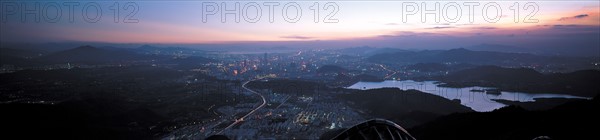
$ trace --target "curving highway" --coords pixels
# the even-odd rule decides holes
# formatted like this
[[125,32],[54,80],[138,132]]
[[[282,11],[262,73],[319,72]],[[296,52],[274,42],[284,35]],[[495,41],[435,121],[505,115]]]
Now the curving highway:
[[398,73],[396,72],[398,71],[394,71],[387,68],[381,64],[378,65],[385,70],[392,72],[393,73],[388,75],[387,73],[386,76],[385,75],[384,79],[387,79],[392,76]]
[[266,100],[264,96],[257,92],[250,89],[246,87],[246,83],[247,84],[252,81],[258,80],[259,79],[255,79],[253,80],[247,81],[242,84],[242,88],[243,88],[248,91],[253,93],[261,97],[262,101],[262,104],[257,107],[249,112],[245,115],[240,118],[235,120],[232,124],[229,125],[225,128],[216,134],[221,134],[226,130],[234,126],[240,122],[245,120],[243,119],[249,116],[255,112],[259,109],[265,106],[266,104]]

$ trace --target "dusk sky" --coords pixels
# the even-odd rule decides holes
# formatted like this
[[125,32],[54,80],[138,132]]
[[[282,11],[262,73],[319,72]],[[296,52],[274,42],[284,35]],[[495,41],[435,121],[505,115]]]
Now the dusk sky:
[[183,139],[206,140],[269,139],[277,140],[358,139],[421,139],[520,139],[587,139],[598,137],[596,129],[585,129],[600,123],[600,49],[600,0],[359,0],[55,0],[0,0],[0,108],[7,138],[28,139]]
[[[467,1],[449,2],[438,2],[441,6],[435,11],[442,14],[437,24],[434,15],[426,15],[426,23],[421,22],[421,9],[414,14],[406,16],[406,22],[403,22],[403,12],[412,9],[403,9],[403,4],[421,6],[422,1],[377,1],[373,2],[353,1],[303,1],[293,3],[288,1],[230,1],[223,3],[219,1],[153,1],[117,2],[120,8],[118,22],[114,21],[114,1],[97,2],[103,12],[98,20],[94,18],[97,14],[95,6],[86,1],[76,2],[74,9],[74,22],[69,22],[69,6],[74,3],[39,1],[40,21],[36,22],[33,14],[23,14],[21,9],[14,10],[16,3],[20,9],[23,4],[30,10],[35,8],[35,2],[2,2],[1,10],[2,20],[2,42],[63,42],[67,41],[123,43],[203,44],[254,42],[303,41],[310,42],[319,41],[332,46],[345,46],[335,42],[353,42],[352,45],[361,46],[393,47],[414,46],[438,48],[468,46],[480,44],[499,44],[524,47],[583,44],[588,47],[597,47],[600,30],[599,1],[564,2],[560,1],[539,1],[528,3],[530,1],[517,1],[519,9],[518,23],[515,23],[514,2],[500,1],[478,1],[471,3]],[[241,15],[239,23],[235,22],[234,15],[225,15],[226,19],[225,23],[221,22],[222,5],[229,9],[234,9],[236,2],[240,4]],[[303,13],[294,24],[288,21],[283,17],[284,5],[289,4],[287,11],[288,20],[297,17],[295,3]],[[319,3],[319,23],[314,23],[314,2]],[[138,23],[123,23],[124,19],[137,7],[137,12],[130,18]],[[500,6],[501,14],[497,13],[494,7],[488,8],[486,13],[483,7],[487,4],[494,5],[495,2]],[[216,4],[220,10],[213,15],[202,14],[210,10]],[[424,3],[429,10],[434,10],[436,1],[428,1]],[[269,4],[274,6],[273,22],[269,22]],[[87,22],[82,15],[87,4],[87,18],[97,20],[93,23]],[[478,3],[474,8],[473,15],[469,14],[469,7],[464,5]],[[488,19],[499,18],[495,23],[485,20],[484,14],[488,15]],[[324,23],[326,16],[331,14],[330,20],[337,23]],[[255,5],[260,6],[261,11],[260,18],[257,18],[257,9]],[[456,7],[451,5],[459,5],[461,10],[460,19]],[[56,5],[60,6],[61,10],[57,10]],[[206,15],[206,22],[201,21]],[[525,18],[533,12],[529,19]],[[62,11],[59,17],[57,11]],[[474,21],[469,21],[470,15]]]

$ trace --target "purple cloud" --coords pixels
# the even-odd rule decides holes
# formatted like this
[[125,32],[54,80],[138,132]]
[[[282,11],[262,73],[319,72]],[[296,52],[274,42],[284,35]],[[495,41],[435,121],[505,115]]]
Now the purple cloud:
[[281,36],[281,38],[294,39],[298,39],[302,40],[313,39],[314,37],[303,36],[295,35],[292,35],[288,36]]
[[425,28],[428,29],[443,29],[454,28],[456,27],[450,26],[438,26],[430,28]]
[[578,15],[570,17],[563,17],[559,19],[559,21],[568,20],[574,19],[578,19],[585,18],[589,16],[588,14],[582,14]]
[[497,29],[499,28],[493,27],[478,27],[474,29],[488,30]]

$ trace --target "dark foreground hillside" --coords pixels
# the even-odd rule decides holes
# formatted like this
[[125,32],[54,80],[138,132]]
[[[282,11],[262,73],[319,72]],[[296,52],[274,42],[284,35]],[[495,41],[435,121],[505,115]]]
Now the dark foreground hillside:
[[398,123],[404,127],[411,127],[431,120],[439,116],[447,115],[452,113],[461,112],[472,112],[473,110],[460,104],[460,101],[456,100],[449,100],[442,97],[414,90],[401,90],[397,88],[381,88],[383,89],[359,90],[350,94],[345,94],[339,95],[339,97],[349,102],[350,105],[369,115],[369,118],[384,118]]
[[423,140],[454,139],[475,139],[479,140],[490,139],[505,139],[516,140],[525,139],[530,140],[542,136],[546,136],[553,139],[597,139],[600,137],[597,133],[600,115],[600,100],[596,97],[592,100],[587,100],[570,102],[545,111],[528,111],[516,106],[511,106],[503,108],[491,112],[479,113],[481,112],[461,113],[453,114],[439,118],[426,124],[409,129],[409,132],[418,139]]
[[[151,139],[153,133],[160,133],[163,127],[168,125],[172,122],[160,122],[168,119],[146,108],[134,107],[134,105],[122,101],[110,99],[86,99],[65,102],[57,105],[27,104],[13,104],[1,105],[0,108],[3,112],[2,121],[2,126],[4,130],[8,130],[5,136],[16,137],[23,139],[53,139],[57,138],[62,139]],[[148,129],[151,127],[156,129]]]

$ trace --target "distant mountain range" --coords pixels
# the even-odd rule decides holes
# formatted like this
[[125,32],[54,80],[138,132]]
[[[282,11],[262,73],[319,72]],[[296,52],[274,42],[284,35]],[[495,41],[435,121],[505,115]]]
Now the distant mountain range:
[[176,47],[159,47],[148,45],[142,45],[142,46],[135,48],[129,50],[137,53],[148,54],[173,54],[182,53],[198,55],[206,54],[208,52],[206,51],[192,48]]
[[[181,68],[185,69],[197,67],[202,64],[215,61],[214,60],[199,56],[190,54],[196,51],[199,53],[205,53],[202,51],[193,49],[181,48],[167,48],[147,46],[143,46],[136,48],[97,47],[89,46],[82,46],[74,48],[43,55],[39,52],[7,48],[1,48],[2,52],[0,56],[1,60],[0,59],[1,64],[7,64],[19,66],[36,66],[52,64],[64,64],[68,63],[75,64],[86,64],[90,65],[124,63],[134,63],[147,64],[151,63],[170,64],[175,64],[177,68]],[[184,49],[186,54],[188,55],[184,55]]]
[[130,52],[121,50],[112,50],[102,49],[90,46],[82,46],[76,48],[58,52],[37,58],[37,60],[41,62],[52,63],[69,63],[92,64],[98,64],[116,62],[120,62],[145,59],[149,59],[151,58]]
[[[443,64],[491,65],[515,67],[526,66],[541,66],[550,65],[556,69],[567,71],[593,68],[592,64],[597,63],[597,59],[593,58],[554,56],[537,55],[525,53],[491,52],[493,51],[474,51],[462,48],[447,50],[431,50],[417,51],[389,48],[359,47],[352,48],[340,49],[333,52],[342,53],[341,57],[351,59],[361,59],[366,57],[367,61],[381,64],[398,65],[402,66],[422,63],[423,64],[432,64],[436,63]],[[160,47],[148,45],[144,45],[137,47],[124,48],[120,47],[102,47],[82,46],[50,53],[46,51],[26,49],[2,48],[2,53],[0,53],[0,64],[7,64],[19,66],[30,66],[42,64],[76,63],[87,64],[117,63],[125,61],[137,61],[158,60],[171,63],[174,55],[180,61],[196,62],[212,60],[200,60],[206,55],[211,52],[192,48],[178,47]],[[414,65],[415,69],[421,69],[428,71],[447,68],[430,65]],[[508,47],[492,47],[493,48],[510,48]],[[188,59],[184,58],[189,56],[195,56]]]
[[476,45],[467,47],[464,48],[467,49],[477,51],[489,51],[500,52],[519,53],[539,53],[541,52],[537,51],[522,47],[518,47],[505,45],[495,44],[478,44],[480,45]]
[[371,62],[387,64],[398,64],[402,65],[420,63],[467,63],[481,65],[500,65],[507,66],[532,65],[559,64],[582,65],[588,65],[595,60],[594,59],[586,58],[565,57],[553,56],[543,56],[524,53],[510,53],[502,52],[480,51],[474,51],[462,48],[457,49],[445,50],[406,51],[387,53],[377,54],[367,58]]
[[408,50],[401,49],[395,48],[380,48],[365,46],[361,47],[357,47],[347,48],[336,50],[337,51],[342,54],[351,55],[368,56],[366,57],[370,56],[383,53],[387,53],[404,52],[408,52]]
[[7,48],[0,48],[0,64],[8,64],[21,66],[24,65],[29,65],[31,60],[30,59],[40,56],[43,53],[34,51],[17,49]]
[[501,83],[506,83],[510,82],[515,83],[525,83],[538,82],[543,80],[544,75],[532,69],[524,68],[506,68],[495,66],[481,66],[473,68],[458,71],[442,77],[444,81],[460,81],[464,82],[477,81],[485,81]]

